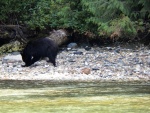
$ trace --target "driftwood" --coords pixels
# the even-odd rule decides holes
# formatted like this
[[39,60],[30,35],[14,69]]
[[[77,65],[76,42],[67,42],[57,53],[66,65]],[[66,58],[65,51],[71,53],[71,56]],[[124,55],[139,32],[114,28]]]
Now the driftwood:
[[59,46],[66,43],[68,40],[67,35],[68,37],[68,32],[67,31],[63,29],[58,29],[60,30],[55,30],[51,31],[49,36],[47,37],[49,38],[56,42]]
[[[26,43],[28,42],[27,38],[30,37],[32,37],[32,34],[34,37],[35,32],[27,29],[28,28],[18,25],[0,25],[0,38],[9,38],[14,41],[15,40],[19,41],[21,43]],[[53,40],[59,45],[61,45],[67,41],[67,37],[68,35],[67,31],[63,29],[58,29],[60,30],[55,30],[51,31],[48,37],[49,38]]]

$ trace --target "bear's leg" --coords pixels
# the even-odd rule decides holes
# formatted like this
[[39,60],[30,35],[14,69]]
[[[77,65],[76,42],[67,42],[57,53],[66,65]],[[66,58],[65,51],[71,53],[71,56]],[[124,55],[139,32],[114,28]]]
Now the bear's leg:
[[49,58],[48,56],[49,60],[48,62],[51,62],[54,66],[55,68],[56,66],[56,62],[54,57],[50,56]]
[[56,61],[55,60],[57,55],[57,51],[54,49],[55,50],[51,50],[51,48],[48,48],[47,53],[47,55],[46,55],[49,59],[48,63],[49,62],[51,62],[54,66],[55,68],[56,66]]
[[56,68],[56,64],[55,57],[51,55],[48,56],[49,60],[48,62],[51,62]]

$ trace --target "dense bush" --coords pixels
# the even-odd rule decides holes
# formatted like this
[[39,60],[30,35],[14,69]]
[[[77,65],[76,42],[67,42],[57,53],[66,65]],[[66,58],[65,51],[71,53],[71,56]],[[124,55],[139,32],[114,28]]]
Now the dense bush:
[[95,34],[99,36],[115,38],[115,37],[132,38],[136,37],[138,31],[145,32],[146,29],[148,33],[150,29],[150,8],[149,10],[150,5],[150,1],[148,0],[37,0],[1,0],[0,3],[0,24],[22,24],[30,26],[31,29],[35,29],[37,28],[41,29],[50,28],[67,28],[72,29],[81,33],[85,33],[90,32]]
[[[92,12],[93,16],[90,17],[88,21],[89,21],[98,25],[98,31],[100,35],[110,36],[116,33],[118,33],[115,35],[120,35],[120,33],[124,33],[124,37],[135,37],[135,36],[137,33],[137,23],[138,25],[140,21],[141,24],[144,24],[145,20],[147,20],[149,19],[144,17],[148,16],[150,20],[150,8],[149,10],[150,5],[150,1],[146,0],[82,0],[83,4],[86,6],[88,11]],[[138,27],[140,27],[139,25]]]

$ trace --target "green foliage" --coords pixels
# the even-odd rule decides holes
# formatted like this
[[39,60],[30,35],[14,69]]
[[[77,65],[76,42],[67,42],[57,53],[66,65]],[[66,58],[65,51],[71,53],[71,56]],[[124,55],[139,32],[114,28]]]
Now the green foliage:
[[143,27],[145,20],[149,20],[150,16],[150,0],[1,0],[0,3],[0,24],[25,24],[29,26],[33,29],[40,28],[40,29],[44,29],[48,27],[51,28],[70,28],[81,33],[90,32],[97,34],[100,36],[108,37],[119,29],[125,37],[135,37],[137,32],[137,27],[139,30],[139,27]]
[[28,13],[30,8],[33,4],[36,1],[34,0],[0,0],[0,23],[3,24],[19,24],[19,22],[24,20],[23,16],[26,15],[30,14]]
[[28,13],[31,15],[25,15],[23,16],[26,21],[25,21],[32,29],[39,28],[44,29],[46,27],[47,23],[49,23],[51,21],[50,18],[51,14],[50,10],[51,12],[51,6],[50,8],[51,2],[50,0],[39,0],[35,2],[34,5],[35,6],[30,7],[30,10],[29,8]]
[[99,35],[109,36],[114,32],[119,29],[124,33],[122,34],[126,34],[125,37],[135,37],[137,33],[136,28],[134,21],[139,19],[140,18],[144,19],[144,16],[148,13],[150,17],[150,12],[149,8],[150,6],[150,1],[146,0],[136,0],[138,1],[132,0],[82,0],[83,5],[88,8],[86,9],[93,14],[88,20],[88,21],[98,25],[98,29]]
[[69,28],[82,32],[86,31],[87,29],[86,21],[85,21],[88,16],[88,12],[82,8],[82,6],[80,2],[80,0],[56,0],[52,6],[52,10],[53,9],[51,13],[54,16],[52,16],[50,25],[51,27],[62,28]]

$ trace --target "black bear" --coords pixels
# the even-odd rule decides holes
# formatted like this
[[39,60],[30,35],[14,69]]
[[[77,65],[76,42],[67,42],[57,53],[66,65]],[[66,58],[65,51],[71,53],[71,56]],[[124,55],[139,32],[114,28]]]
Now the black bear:
[[48,38],[40,38],[42,39],[32,40],[34,41],[29,41],[24,49],[21,53],[22,59],[25,63],[24,67],[25,66],[29,66],[33,64],[37,61],[44,57],[48,57],[49,58],[49,62],[51,62],[55,67],[56,65],[56,61],[55,61],[58,51],[58,46],[55,42]]

